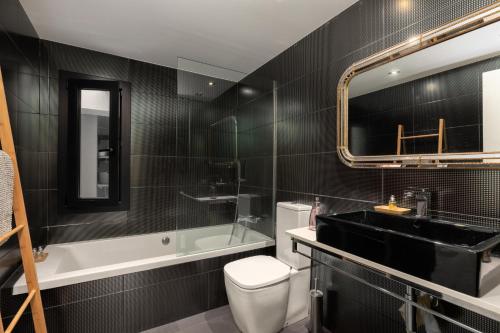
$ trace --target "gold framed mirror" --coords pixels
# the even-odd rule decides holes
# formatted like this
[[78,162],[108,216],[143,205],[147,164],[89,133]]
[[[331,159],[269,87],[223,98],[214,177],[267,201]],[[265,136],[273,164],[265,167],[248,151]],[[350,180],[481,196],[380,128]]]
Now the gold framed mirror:
[[500,169],[500,1],[475,13],[418,36],[353,64],[342,75],[338,87],[337,150],[341,160],[348,166],[358,168],[479,168]]

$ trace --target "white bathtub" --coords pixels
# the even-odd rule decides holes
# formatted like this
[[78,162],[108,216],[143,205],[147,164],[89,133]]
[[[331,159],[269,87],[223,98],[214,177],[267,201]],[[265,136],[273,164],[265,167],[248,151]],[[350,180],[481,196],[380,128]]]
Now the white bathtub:
[[[163,267],[267,247],[275,244],[274,240],[258,232],[238,226],[233,234],[233,224],[224,225],[176,231],[108,239],[49,245],[45,250],[49,255],[45,261],[36,264],[40,289],[48,289],[115,276]],[[13,294],[19,294],[28,292],[24,275],[16,281],[13,287]],[[168,245],[163,245],[162,240],[167,235],[171,241]],[[244,234],[244,242],[240,239]]]

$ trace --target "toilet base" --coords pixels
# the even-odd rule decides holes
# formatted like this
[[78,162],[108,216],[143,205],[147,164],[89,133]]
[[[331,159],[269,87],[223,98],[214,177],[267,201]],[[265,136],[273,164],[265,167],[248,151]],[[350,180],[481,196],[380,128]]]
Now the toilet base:
[[[309,294],[310,284],[310,268],[298,271],[294,269],[291,270],[289,279],[280,283],[264,288],[253,290],[242,289],[225,276],[225,284],[230,307],[236,324],[242,333],[278,333],[283,327],[287,327],[308,317],[310,306]],[[259,320],[255,318],[263,318]]]
[[242,289],[225,276],[225,282],[228,299],[232,314],[236,324],[242,333],[277,333],[283,328],[286,319],[288,294],[290,285],[288,280],[275,284],[271,286],[254,290]]
[[290,276],[290,288],[288,300],[287,313],[284,327],[291,325],[308,317],[310,308],[310,299],[309,295],[310,283],[310,278],[311,270],[309,268],[298,271],[292,268]]

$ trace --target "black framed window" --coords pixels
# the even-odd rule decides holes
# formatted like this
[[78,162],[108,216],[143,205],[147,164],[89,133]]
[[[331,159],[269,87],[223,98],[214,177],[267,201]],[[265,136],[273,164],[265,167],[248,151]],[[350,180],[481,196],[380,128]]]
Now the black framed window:
[[65,208],[71,210],[81,210],[85,212],[127,210],[129,205],[129,180],[130,136],[130,84],[126,82],[107,80],[77,73],[61,72],[60,79],[60,127],[59,162],[62,168],[59,179],[61,199]]

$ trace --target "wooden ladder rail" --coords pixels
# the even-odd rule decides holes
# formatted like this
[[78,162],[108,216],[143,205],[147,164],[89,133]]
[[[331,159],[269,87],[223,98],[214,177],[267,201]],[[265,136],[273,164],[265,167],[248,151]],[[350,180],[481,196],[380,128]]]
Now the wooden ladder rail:
[[438,154],[442,154],[445,149],[446,151],[447,142],[446,144],[445,123],[445,119],[439,119],[438,133],[427,134],[410,136],[404,136],[404,126],[400,124],[398,126],[397,143],[396,154],[399,156],[404,148],[404,140],[412,140],[419,139],[436,137],[438,138],[437,151]]
[[10,157],[13,164],[14,174],[13,211],[16,227],[10,232],[3,235],[0,240],[5,240],[17,233],[19,242],[19,247],[28,290],[28,295],[21,307],[13,318],[6,330],[4,330],[2,320],[0,315],[0,332],[11,333],[29,304],[30,304],[34,327],[36,333],[47,333],[46,325],[43,307],[32,250],[32,245],[22,188],[10,121],[2,72],[0,67],[0,143],[2,148]]

